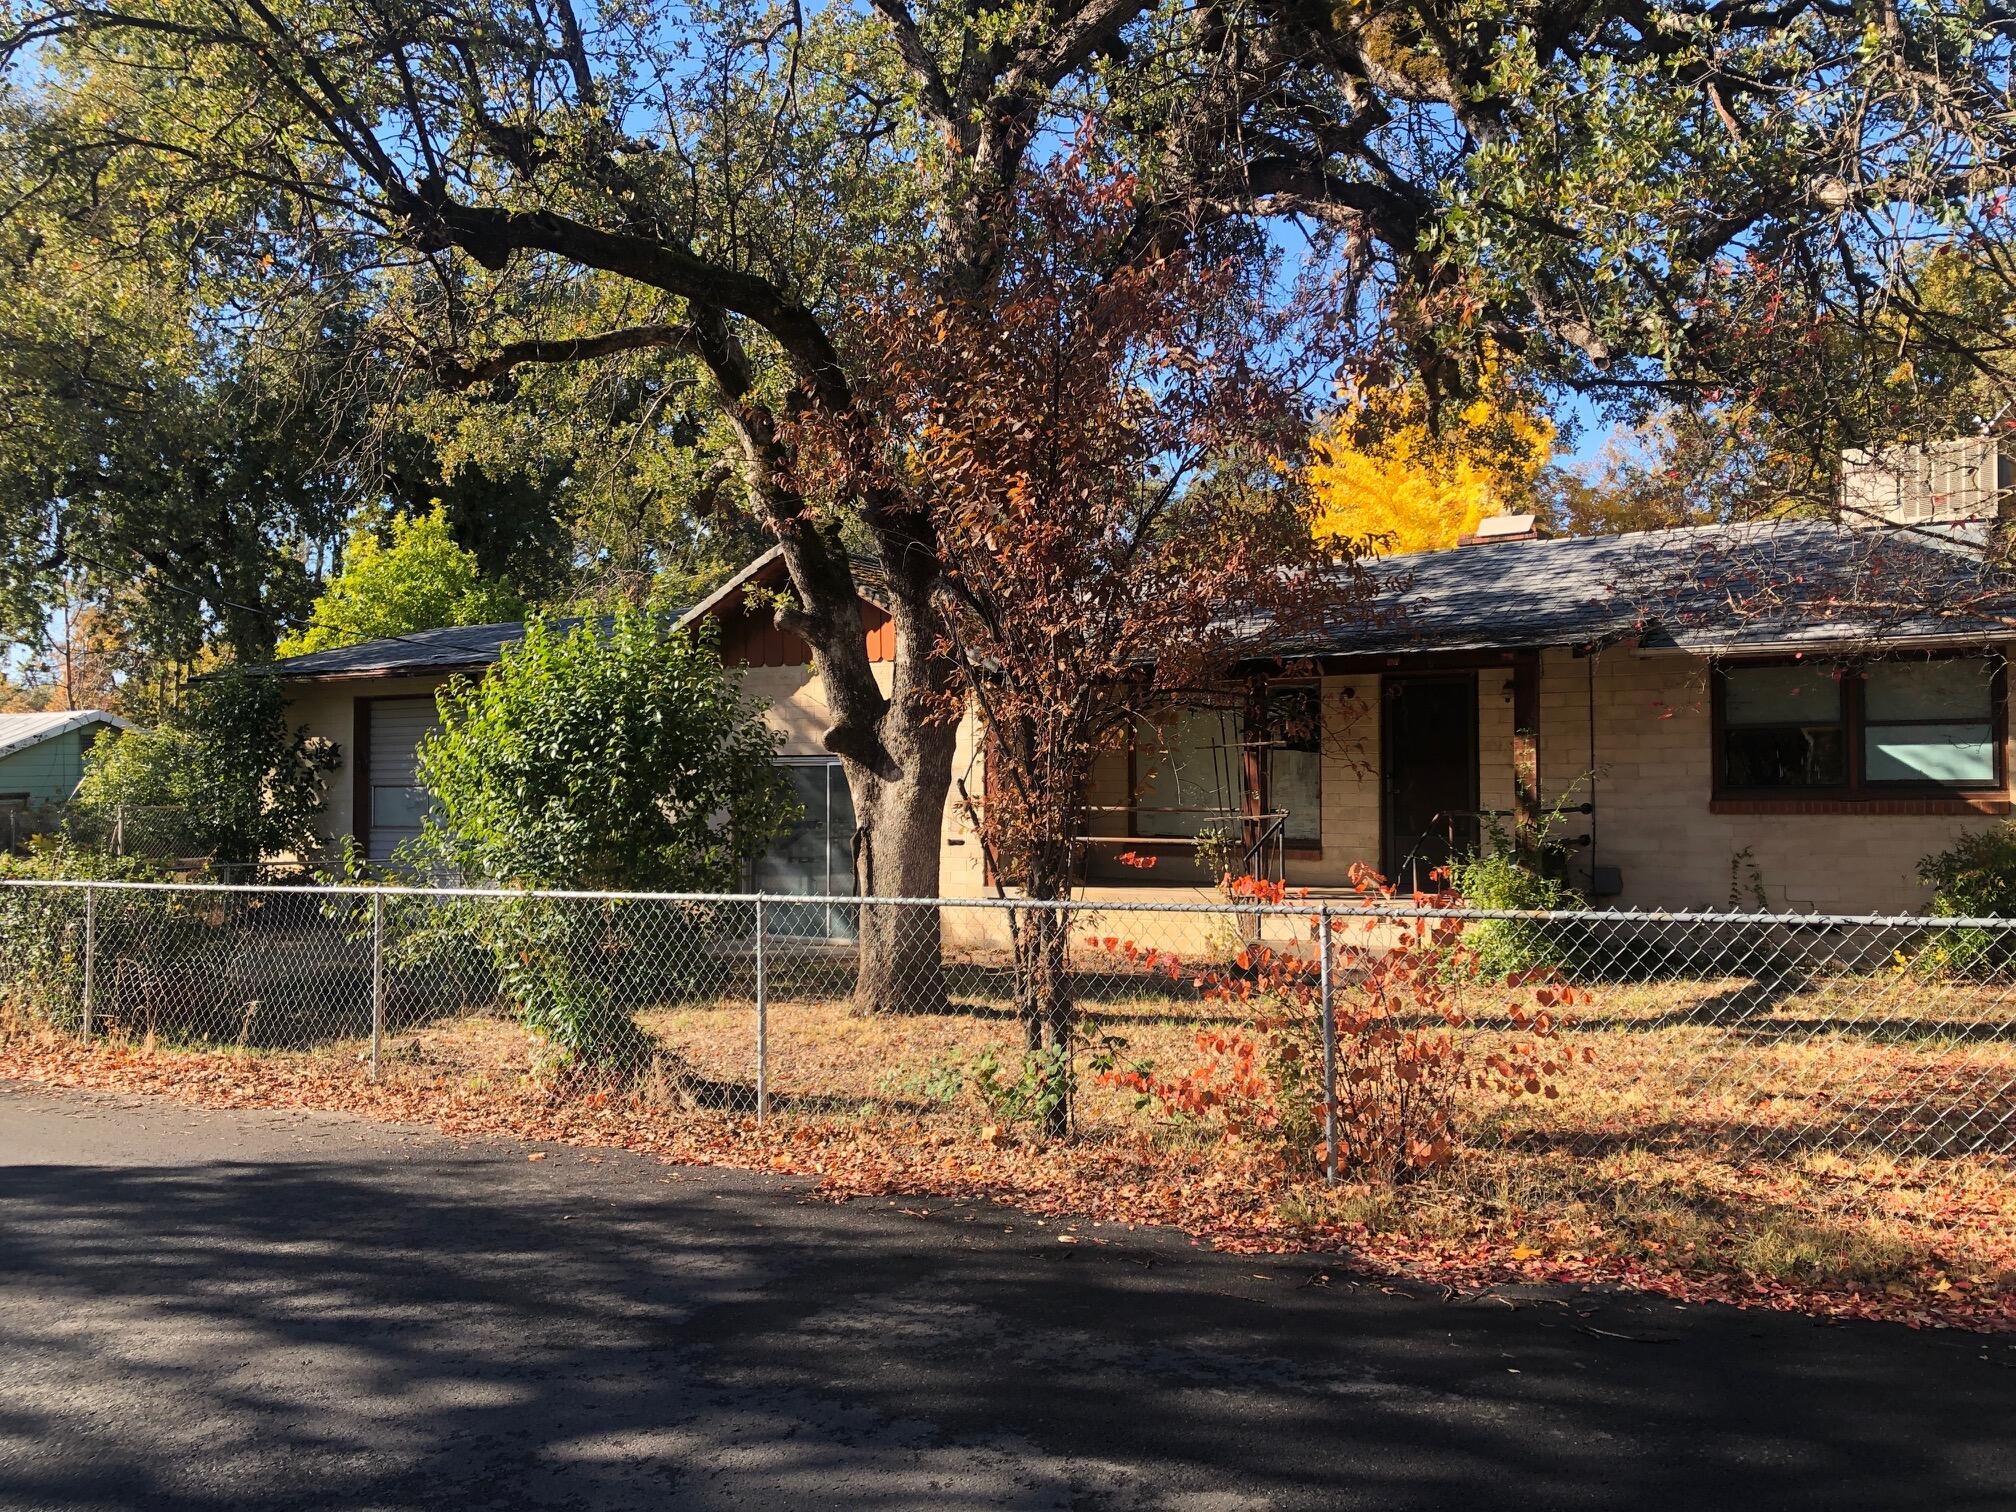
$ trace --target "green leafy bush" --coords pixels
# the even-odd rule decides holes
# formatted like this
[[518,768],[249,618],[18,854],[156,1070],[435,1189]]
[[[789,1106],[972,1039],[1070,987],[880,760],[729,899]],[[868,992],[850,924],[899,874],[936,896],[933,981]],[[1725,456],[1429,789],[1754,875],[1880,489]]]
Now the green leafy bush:
[[752,863],[795,816],[787,785],[774,761],[779,737],[742,700],[738,681],[726,671],[710,641],[700,631],[673,632],[663,614],[627,609],[602,624],[588,622],[561,633],[536,620],[482,680],[453,682],[438,695],[443,724],[420,748],[418,770],[433,807],[411,860],[475,880],[512,885],[709,892],[740,887]]
[[[774,761],[778,737],[745,702],[710,641],[701,632],[675,631],[663,613],[629,610],[560,633],[535,620],[483,679],[452,683],[438,696],[444,725],[419,748],[419,777],[434,804],[419,838],[402,849],[397,862],[423,875],[456,875],[472,883],[547,888],[704,892],[737,889],[751,864],[796,816],[787,785]],[[668,963],[703,959],[704,910],[527,898],[477,901],[459,913],[495,962],[498,977],[525,1021],[569,1065],[612,1071],[639,1068],[650,1048],[630,1014],[624,962]]]
[[[1951,847],[1922,859],[1916,871],[1920,880],[1933,889],[1932,914],[1949,918],[2016,918],[2016,823],[2006,822],[1961,836]],[[1920,969],[1974,975],[2005,971],[2016,964],[2016,932],[1973,928],[1951,928],[1938,931],[1918,958]]]
[[[1552,910],[1573,907],[1577,901],[1567,885],[1518,852],[1503,833],[1493,833],[1491,850],[1451,863],[1450,884],[1466,906],[1483,909]],[[1463,939],[1478,975],[1489,977],[1558,970],[1567,964],[1568,950],[1557,927],[1543,920],[1487,920],[1471,924]]]
[[227,863],[251,863],[276,853],[306,854],[322,843],[315,824],[324,806],[323,777],[340,763],[338,748],[285,721],[285,689],[277,679],[230,667],[189,686],[178,709],[158,728],[95,743],[87,756],[77,798],[84,813],[109,816],[121,807],[172,810],[179,816],[178,846],[189,854]]

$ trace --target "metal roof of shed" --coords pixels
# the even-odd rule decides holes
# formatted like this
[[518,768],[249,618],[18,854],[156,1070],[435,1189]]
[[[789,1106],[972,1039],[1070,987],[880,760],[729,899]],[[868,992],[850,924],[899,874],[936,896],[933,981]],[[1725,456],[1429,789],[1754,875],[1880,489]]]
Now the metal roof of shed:
[[47,712],[0,714],[0,757],[8,756],[69,732],[96,724],[104,724],[123,730],[134,729],[130,721],[104,710],[70,710]]

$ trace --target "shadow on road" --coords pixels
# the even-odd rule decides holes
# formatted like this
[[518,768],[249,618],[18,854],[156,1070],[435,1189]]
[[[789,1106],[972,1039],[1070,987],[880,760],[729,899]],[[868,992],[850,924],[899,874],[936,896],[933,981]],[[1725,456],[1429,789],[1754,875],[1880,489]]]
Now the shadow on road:
[[1071,1246],[1024,1216],[988,1206],[815,1204],[784,1183],[563,1149],[534,1164],[516,1147],[473,1147],[331,1119],[216,1114],[0,1094],[0,1505],[12,1507],[566,1507],[1133,1508],[2004,1507],[2015,1475],[2016,1352],[2009,1343],[1617,1299],[1520,1297],[1447,1304],[1319,1273],[1315,1262],[1207,1255],[1168,1235],[1085,1229]]

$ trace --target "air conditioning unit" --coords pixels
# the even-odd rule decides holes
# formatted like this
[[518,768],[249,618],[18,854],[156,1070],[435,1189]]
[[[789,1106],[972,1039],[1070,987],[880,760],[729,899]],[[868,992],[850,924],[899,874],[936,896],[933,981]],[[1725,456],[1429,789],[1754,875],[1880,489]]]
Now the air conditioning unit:
[[1878,520],[1899,524],[1939,523],[1999,517],[2009,510],[2016,481],[2016,459],[2005,453],[2000,438],[1981,436],[1870,451],[1852,449],[1843,453],[1840,492],[1842,511],[1851,522]]

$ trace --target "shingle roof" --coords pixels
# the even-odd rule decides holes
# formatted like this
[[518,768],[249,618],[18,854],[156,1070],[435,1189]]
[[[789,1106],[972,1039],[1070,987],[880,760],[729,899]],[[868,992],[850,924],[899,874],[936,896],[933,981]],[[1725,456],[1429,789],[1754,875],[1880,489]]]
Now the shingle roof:
[[[1647,648],[1701,652],[1782,646],[1807,648],[2016,635],[2016,584],[1984,566],[1980,526],[1875,528],[1822,521],[1774,521],[1584,537],[1499,542],[1389,557],[1367,564],[1382,587],[1373,613],[1279,634],[1257,618],[1239,632],[1270,656],[1488,650],[1586,644],[1637,636]],[[281,660],[263,670],[295,679],[367,678],[444,673],[487,665],[523,634],[522,622],[439,629]],[[773,547],[685,616],[689,619],[723,601],[772,561]]]
[[[1587,537],[1505,542],[1382,558],[1367,566],[1384,588],[1376,612],[1272,641],[1258,622],[1245,631],[1276,655],[1361,654],[1424,650],[1457,651],[1585,644],[1634,636],[1650,649],[1709,651],[1783,645],[1816,647],[2010,635],[2016,583],[1991,571],[1980,556],[1978,529],[1876,529],[1817,521],[1776,521]],[[1967,605],[1968,613],[1932,613],[1925,604]]]
[[403,636],[322,650],[279,660],[259,670],[273,675],[302,680],[416,675],[480,667],[496,662],[504,646],[523,638],[523,621],[471,626],[457,626],[417,631]]
[[[497,662],[504,647],[524,639],[525,622],[516,621],[474,626],[441,627],[389,638],[285,658],[250,670],[291,679],[312,680],[431,675],[487,666]],[[547,620],[550,629],[565,632],[583,623],[579,616]],[[683,611],[670,610],[675,620]]]
[[10,755],[76,729],[103,723],[125,730],[134,728],[130,722],[118,716],[102,710],[73,710],[35,713],[0,714],[0,756]]

